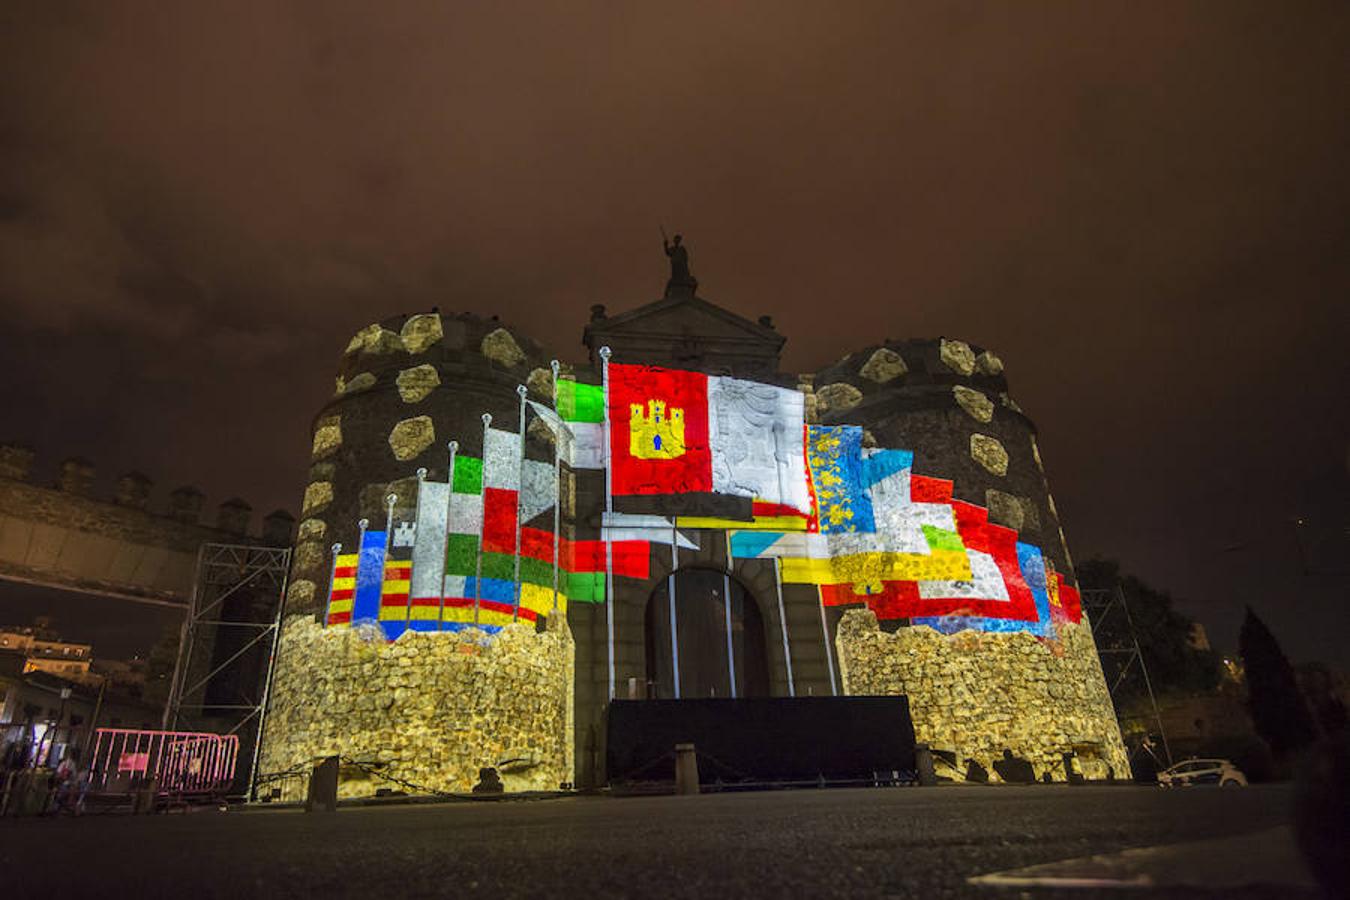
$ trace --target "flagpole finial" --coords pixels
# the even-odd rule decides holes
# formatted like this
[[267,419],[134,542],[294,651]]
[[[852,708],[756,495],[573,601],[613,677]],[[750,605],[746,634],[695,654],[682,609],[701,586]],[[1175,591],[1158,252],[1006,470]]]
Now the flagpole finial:
[[606,345],[599,348],[598,353],[601,358],[607,361],[612,354],[611,348]]
[[492,417],[490,413],[484,413],[481,417],[483,423],[485,427],[489,426],[492,421]]
[[358,521],[358,527],[362,532],[368,529],[369,523],[369,519],[363,518]]
[[339,542],[332,544],[330,550],[334,556],[340,554],[343,545]]
[[453,440],[448,443],[447,447],[451,453],[456,453],[459,448],[459,444],[457,440]]
[[525,398],[528,392],[528,388],[524,385],[518,385],[516,389],[517,394],[523,399]]
[[386,503],[389,507],[393,507],[397,503],[398,497],[395,493],[389,493],[386,498]]
[[550,363],[550,367],[555,381],[556,381],[560,372],[561,365],[558,359],[553,359]]
[[424,467],[419,467],[416,471],[416,475],[419,481],[423,480],[427,477],[428,469]]

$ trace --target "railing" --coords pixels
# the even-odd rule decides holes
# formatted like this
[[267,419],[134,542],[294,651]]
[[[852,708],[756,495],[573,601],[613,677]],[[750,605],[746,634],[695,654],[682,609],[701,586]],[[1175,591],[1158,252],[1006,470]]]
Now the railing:
[[90,768],[90,790],[99,793],[114,793],[144,790],[153,785],[158,794],[224,794],[233,781],[238,754],[238,736],[211,733],[99,728],[97,732]]

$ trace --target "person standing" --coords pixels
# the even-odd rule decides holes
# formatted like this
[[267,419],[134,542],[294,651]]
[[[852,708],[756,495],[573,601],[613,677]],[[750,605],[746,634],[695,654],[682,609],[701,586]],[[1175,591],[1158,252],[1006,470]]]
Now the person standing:
[[74,815],[79,816],[84,813],[86,798],[91,786],[93,774],[92,764],[82,767],[79,771],[76,782],[76,801],[74,807]]
[[75,783],[77,771],[74,758],[68,749],[58,764],[53,777],[54,785],[52,811],[57,814],[71,806],[71,793]]

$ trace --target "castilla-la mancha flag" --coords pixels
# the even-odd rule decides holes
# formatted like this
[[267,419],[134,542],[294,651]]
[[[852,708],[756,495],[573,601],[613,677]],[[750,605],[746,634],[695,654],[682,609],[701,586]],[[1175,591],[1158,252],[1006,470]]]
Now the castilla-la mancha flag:
[[701,373],[637,365],[613,364],[609,365],[609,408],[611,435],[611,487],[614,495],[641,495],[713,492],[712,458],[709,443],[708,376]]
[[758,521],[763,516],[773,517],[775,527],[782,528],[784,519],[798,520],[803,529],[813,508],[806,473],[803,394],[793,389],[728,377],[647,366],[614,364],[609,367],[612,493],[617,497],[682,496],[689,502],[679,515],[699,517],[699,527],[732,527],[706,517],[725,517],[734,522]]

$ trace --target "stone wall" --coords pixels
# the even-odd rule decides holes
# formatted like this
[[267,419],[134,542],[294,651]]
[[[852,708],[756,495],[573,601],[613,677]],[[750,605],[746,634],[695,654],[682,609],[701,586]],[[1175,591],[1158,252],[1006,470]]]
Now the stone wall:
[[1065,780],[1062,753],[1076,751],[1082,773],[1089,778],[1106,778],[1108,764],[1117,777],[1128,777],[1130,770],[1111,701],[1086,619],[1082,624],[1057,623],[1058,640],[1046,641],[1025,633],[989,633],[966,630],[948,637],[927,626],[908,627],[889,633],[882,631],[873,612],[853,609],[840,620],[837,643],[845,692],[852,695],[908,695],[917,738],[935,750],[953,752],[963,772],[968,760],[976,760],[997,780],[993,765],[1007,749],[1031,763],[1038,779],[1047,771],[1054,780]]
[[185,604],[190,593],[199,546],[207,542],[279,547],[291,544],[295,520],[280,509],[263,518],[260,535],[248,534],[252,511],[245,502],[234,498],[219,505],[214,527],[201,522],[204,496],[193,487],[176,488],[161,505],[151,503],[152,483],[145,476],[132,472],[121,475],[112,494],[95,491],[93,464],[81,459],[63,460],[55,485],[32,482],[33,453],[20,445],[0,441],[0,577],[59,588]]
[[[536,633],[533,625],[515,624],[490,637],[473,629],[460,632],[406,632],[395,642],[386,642],[377,627],[324,629],[308,616],[290,616],[283,628],[260,760],[261,775],[306,768],[319,759],[333,755],[344,757],[339,792],[342,797],[372,796],[379,788],[401,789],[398,785],[363,770],[363,766],[427,789],[454,792],[470,791],[482,766],[497,767],[507,790],[554,790],[573,779],[573,638],[563,616],[549,616],[547,631]],[[280,780],[284,800],[302,800],[307,783],[303,777]]]

